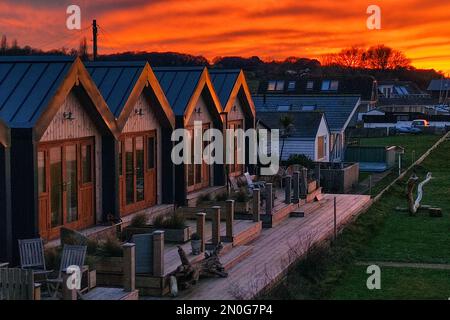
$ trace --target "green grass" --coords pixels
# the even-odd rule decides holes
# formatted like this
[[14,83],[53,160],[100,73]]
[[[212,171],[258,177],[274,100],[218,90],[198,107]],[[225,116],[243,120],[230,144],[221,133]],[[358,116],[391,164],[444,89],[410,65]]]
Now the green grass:
[[[355,261],[363,260],[436,263],[450,263],[450,253],[449,249],[450,239],[450,140],[440,145],[415,171],[422,179],[428,171],[432,171],[434,179],[426,186],[422,203],[443,208],[444,218],[431,218],[424,212],[412,217],[405,212],[395,210],[396,207],[406,207],[405,187],[407,178],[397,184],[365,213],[359,216],[357,220],[348,226],[331,247],[312,251],[297,265],[284,282],[272,291],[269,297],[287,299],[340,299],[344,298],[379,299],[401,299],[424,298],[442,299],[450,297],[449,282],[449,273],[433,270],[412,270],[400,268],[386,271],[385,289],[377,292],[366,292],[365,281],[368,276],[363,268],[355,266]],[[446,286],[438,283],[446,281]]]
[[332,294],[331,298],[339,300],[344,299],[357,300],[384,299],[382,300],[401,299],[401,300],[420,299],[447,300],[450,296],[450,271],[446,270],[419,269],[411,268],[401,268],[381,267],[381,289],[369,290],[365,284],[369,275],[366,272],[366,267],[360,266],[354,266],[346,273],[348,274]]

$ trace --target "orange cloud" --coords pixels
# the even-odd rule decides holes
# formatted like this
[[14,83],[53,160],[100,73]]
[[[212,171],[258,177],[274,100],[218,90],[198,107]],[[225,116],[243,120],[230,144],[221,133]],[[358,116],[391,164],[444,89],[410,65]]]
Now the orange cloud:
[[404,51],[416,67],[450,71],[450,2],[435,0],[376,0],[382,11],[382,29],[373,31],[366,29],[366,8],[374,1],[366,0],[348,0],[344,1],[326,0],[307,1],[303,0],[244,0],[240,1],[218,0],[118,0],[78,1],[82,9],[84,31],[70,32],[65,29],[65,7],[72,1],[28,0],[3,0],[0,6],[0,29],[11,38],[18,38],[20,43],[45,48],[67,46],[77,47],[81,35],[91,38],[89,23],[95,16],[100,26],[99,53],[135,50],[140,51],[176,51],[204,55],[211,60],[214,56],[237,55],[246,56],[257,55],[266,59],[282,59],[288,56],[317,57],[324,53],[335,52],[344,47],[355,45],[369,46],[379,44],[384,44]]

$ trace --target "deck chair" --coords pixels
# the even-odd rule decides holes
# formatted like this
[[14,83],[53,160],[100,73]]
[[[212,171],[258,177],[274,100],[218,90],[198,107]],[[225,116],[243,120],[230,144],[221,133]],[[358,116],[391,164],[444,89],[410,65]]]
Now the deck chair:
[[247,172],[245,172],[244,175],[246,179],[249,190],[250,191],[257,188],[261,189],[265,187],[265,182],[263,181],[252,181],[252,179],[249,173]]
[[68,245],[64,245],[61,260],[59,272],[57,278],[47,280],[51,291],[53,291],[53,297],[56,297],[59,289],[63,281],[63,275],[67,270],[68,266],[78,266],[82,270],[84,263],[86,255],[87,246]]
[[40,300],[40,284],[36,284],[34,281],[34,275],[33,270],[29,270],[16,268],[2,268],[0,271],[0,301],[5,300]]
[[47,270],[45,262],[43,240],[40,238],[30,239],[18,240],[19,245],[20,265],[21,269],[32,270],[35,278],[36,282],[46,282],[49,274],[53,272],[53,270]]

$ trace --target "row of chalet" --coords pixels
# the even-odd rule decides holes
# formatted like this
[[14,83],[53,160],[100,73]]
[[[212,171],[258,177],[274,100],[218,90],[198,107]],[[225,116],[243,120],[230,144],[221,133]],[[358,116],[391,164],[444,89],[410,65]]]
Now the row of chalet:
[[184,204],[189,195],[216,186],[224,186],[226,181],[225,173],[243,174],[243,166],[230,166],[229,171],[219,165],[173,165],[171,159],[172,146],[171,133],[176,128],[191,129],[195,120],[202,120],[204,128],[251,128],[255,126],[255,109],[242,70],[209,70],[205,68],[152,68],[145,62],[95,62],[83,64],[82,60],[63,57],[5,57],[0,60],[0,260],[9,260],[17,255],[17,240],[39,236],[48,240],[58,238],[61,226],[81,230],[161,204]]

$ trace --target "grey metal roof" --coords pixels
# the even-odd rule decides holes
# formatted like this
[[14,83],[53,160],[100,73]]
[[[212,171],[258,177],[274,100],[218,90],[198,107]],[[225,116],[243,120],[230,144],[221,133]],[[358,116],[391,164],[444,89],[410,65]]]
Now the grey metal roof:
[[91,62],[85,63],[86,68],[100,91],[109,108],[116,118],[119,117],[130,95],[145,67],[146,63],[145,61],[135,61],[129,62],[116,61],[112,62]]
[[72,57],[50,56],[16,56],[12,57],[0,57],[0,118],[4,121],[6,125],[12,128],[32,128],[35,124],[62,83],[75,59]]
[[343,131],[345,125],[354,112],[360,100],[360,96],[346,95],[324,96],[310,96],[306,95],[302,96],[296,95],[282,95],[276,94],[274,95],[254,95],[253,98],[258,118],[261,112],[277,112],[279,106],[288,106],[290,111],[298,112],[303,111],[302,107],[309,107],[313,106],[315,111],[319,111],[324,113],[328,124],[331,131]]
[[429,91],[443,91],[450,90],[450,79],[434,79],[433,81],[432,79],[427,89]]
[[176,116],[180,116],[184,115],[185,110],[193,94],[196,89],[205,67],[161,67],[159,68],[152,68]]
[[213,84],[220,101],[223,107],[226,105],[236,82],[241,71],[240,69],[209,69],[209,73],[211,77],[211,80]]
[[315,138],[319,129],[322,117],[325,116],[320,112],[291,112],[260,112],[257,116],[260,121],[270,129],[277,129],[284,130],[280,122],[280,118],[286,116],[291,117],[293,121],[293,125],[291,130],[290,137],[301,138]]

